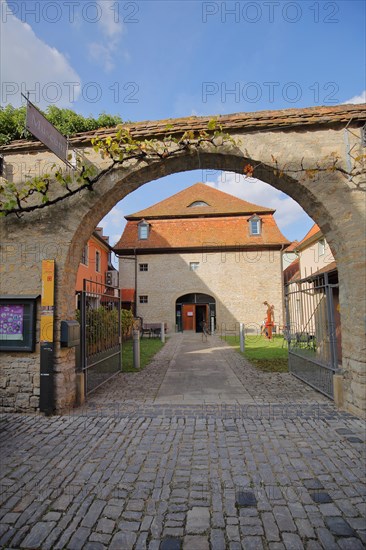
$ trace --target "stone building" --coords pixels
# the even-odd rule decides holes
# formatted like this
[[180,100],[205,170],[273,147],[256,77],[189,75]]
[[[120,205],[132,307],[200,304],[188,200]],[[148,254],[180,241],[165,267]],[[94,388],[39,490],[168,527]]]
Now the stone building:
[[114,248],[117,254],[121,256],[119,266],[121,293],[135,292],[137,313],[146,323],[166,322],[169,331],[180,330],[201,331],[204,319],[210,326],[215,323],[216,331],[232,331],[239,322],[244,322],[248,332],[257,332],[265,315],[266,307],[262,304],[266,300],[275,306],[275,324],[282,324],[282,251],[289,243],[279,230],[273,217],[274,209],[252,204],[202,183],[198,183],[142,211],[126,216],[127,224],[121,238]]

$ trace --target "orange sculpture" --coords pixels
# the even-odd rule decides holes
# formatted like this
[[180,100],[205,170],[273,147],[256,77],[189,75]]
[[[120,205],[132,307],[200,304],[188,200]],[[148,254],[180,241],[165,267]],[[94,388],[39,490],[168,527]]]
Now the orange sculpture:
[[265,335],[268,339],[272,339],[272,332],[274,324],[274,305],[270,305],[266,300],[263,304],[267,306],[267,316],[265,324]]

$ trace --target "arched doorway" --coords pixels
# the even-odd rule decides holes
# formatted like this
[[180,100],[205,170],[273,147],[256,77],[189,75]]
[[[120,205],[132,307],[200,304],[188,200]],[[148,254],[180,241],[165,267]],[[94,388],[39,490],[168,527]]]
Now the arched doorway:
[[215,298],[209,295],[201,293],[191,293],[179,297],[176,301],[176,325],[178,331],[184,331],[191,330],[197,332],[203,332],[203,322],[205,321],[209,327],[216,327],[216,302]]

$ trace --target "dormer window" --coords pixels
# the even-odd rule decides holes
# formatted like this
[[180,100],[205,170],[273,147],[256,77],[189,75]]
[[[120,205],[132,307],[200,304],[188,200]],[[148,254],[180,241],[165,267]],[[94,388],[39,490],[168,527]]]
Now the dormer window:
[[192,207],[205,207],[210,205],[204,201],[198,200],[199,201],[195,201],[188,206],[189,208]]
[[149,235],[149,224],[144,220],[142,220],[138,225],[138,239],[140,240],[144,240],[148,239]]
[[259,236],[261,233],[261,220],[257,215],[254,215],[249,219],[250,235],[256,236]]

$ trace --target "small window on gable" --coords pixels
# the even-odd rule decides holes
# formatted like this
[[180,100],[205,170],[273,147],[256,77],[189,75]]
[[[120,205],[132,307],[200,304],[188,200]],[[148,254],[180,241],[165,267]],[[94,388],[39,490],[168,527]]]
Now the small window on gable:
[[205,207],[210,205],[204,201],[195,201],[188,206],[189,207]]
[[261,220],[258,216],[254,215],[249,219],[250,229],[250,235],[256,236],[261,234]]
[[147,272],[148,270],[148,264],[146,263],[143,263],[139,264],[139,271],[142,272]]
[[138,239],[140,240],[144,240],[148,239],[149,235],[149,224],[144,220],[138,224]]
[[198,270],[199,266],[199,262],[190,262],[190,269],[191,271],[195,271]]

